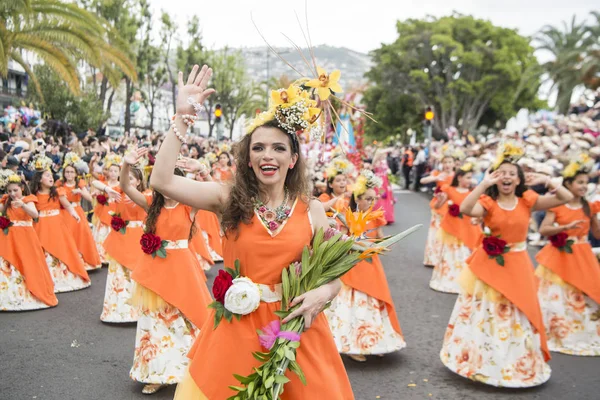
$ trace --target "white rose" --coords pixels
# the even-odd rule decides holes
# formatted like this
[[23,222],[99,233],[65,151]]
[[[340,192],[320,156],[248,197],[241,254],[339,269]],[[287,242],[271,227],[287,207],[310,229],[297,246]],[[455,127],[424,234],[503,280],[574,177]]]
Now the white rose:
[[237,314],[246,315],[256,310],[260,303],[261,295],[259,287],[250,279],[246,277],[241,277],[233,280],[233,285],[227,290],[224,301],[224,307],[231,312]]

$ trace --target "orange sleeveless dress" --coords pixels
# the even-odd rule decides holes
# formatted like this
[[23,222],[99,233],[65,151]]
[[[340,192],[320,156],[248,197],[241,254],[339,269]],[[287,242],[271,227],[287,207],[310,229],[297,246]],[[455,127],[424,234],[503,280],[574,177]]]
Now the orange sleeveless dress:
[[485,195],[481,196],[479,203],[486,211],[484,222],[494,236],[506,241],[511,250],[504,254],[504,266],[500,265],[495,258],[491,258],[481,245],[473,253],[460,278],[462,290],[457,300],[449,322],[440,356],[443,363],[452,371],[462,376],[493,386],[521,388],[541,385],[550,378],[551,370],[546,362],[550,359],[542,316],[537,296],[537,283],[531,261],[527,252],[527,235],[531,211],[540,195],[528,189],[511,209],[503,208],[493,199]]
[[[362,261],[341,277],[343,285],[337,297],[333,300],[330,308],[324,310],[339,353],[355,355],[386,354],[400,350],[406,346],[400,326],[383,266],[378,255],[374,255],[370,261]],[[376,238],[376,229],[387,224],[384,215],[378,219],[367,223],[368,237]]]
[[[278,317],[273,313],[281,308],[281,302],[261,302],[258,309],[252,313],[230,323],[224,320],[215,331],[213,325],[214,309],[211,313],[189,355],[191,359],[189,374],[179,386],[175,398],[179,400],[196,400],[200,399],[223,400],[235,393],[227,386],[239,384],[232,374],[248,375],[259,363],[250,353],[262,350],[256,331],[264,327]],[[235,259],[240,259],[241,275],[249,277],[254,282],[269,285],[281,284],[281,270],[293,262],[300,260],[303,247],[311,243],[313,232],[306,203],[297,201],[290,217],[277,235],[271,236],[255,215],[250,224],[240,224],[237,235],[232,233],[224,239],[225,266],[233,267]],[[354,398],[348,378],[332,337],[325,316],[320,314],[309,329],[302,334],[296,357],[306,376],[307,386],[303,385],[294,373],[289,372],[285,375],[290,379],[281,398],[285,400],[295,400],[314,399],[345,400]]]
[[[471,217],[464,215],[456,217],[447,212],[442,218],[441,224],[437,234],[440,245],[441,245],[439,261],[434,267],[429,285],[434,290],[447,293],[460,293],[460,285],[458,281],[461,273],[473,251],[478,247],[482,239],[482,230],[480,225],[474,225],[471,221]],[[451,201],[453,207],[460,207],[460,205],[469,194],[471,192],[467,190],[463,192],[449,185],[442,185],[441,190],[448,195],[448,201],[444,204],[448,209]]]
[[[65,209],[60,211],[69,230],[72,234],[75,240],[77,247],[83,258],[86,270],[92,270],[101,268],[101,262],[91,229],[88,223],[87,216],[81,205],[81,195],[71,193],[76,188],[66,185],[60,181],[58,182],[65,191],[67,199],[74,208],[80,218],[79,224]],[[86,188],[86,182],[80,179],[78,189]]]
[[218,181],[221,182],[232,182],[234,178],[233,172],[231,168],[229,167],[225,169],[220,168],[216,166],[213,170],[213,178]]
[[[562,226],[578,220],[583,222],[579,228],[565,231],[569,239],[575,242],[571,245],[572,253],[561,251],[549,242],[535,257],[539,265],[535,274],[541,279],[538,293],[548,338],[549,350],[573,355],[588,356],[600,356],[600,325],[598,321],[600,314],[600,266],[588,241],[590,225],[590,217],[586,216],[583,208],[571,208],[567,204],[548,210],[555,214],[555,222]],[[590,203],[591,218],[595,218],[600,211],[600,202]]]
[[204,271],[210,270],[211,266],[215,264],[208,246],[208,241],[205,237],[202,228],[198,219],[198,214],[197,212],[194,221],[195,231],[190,243],[190,248],[192,249],[202,268]]
[[[58,301],[54,293],[54,284],[46,262],[42,246],[32,225],[33,220],[23,209],[11,207],[5,210],[7,216],[13,224],[8,230],[7,236],[0,230],[0,310],[31,310],[45,308],[58,305]],[[23,203],[37,203],[37,196],[30,195],[22,198]],[[8,196],[4,195],[0,201],[3,205],[7,203]]]
[[[208,316],[208,306],[212,301],[206,283],[206,278],[193,250],[188,246],[188,239],[192,222],[190,214],[192,210],[189,206],[178,204],[171,208],[163,207],[156,221],[155,234],[163,240],[169,240],[166,259],[144,253],[131,276],[137,284],[133,302],[138,306],[139,310],[133,366],[129,374],[133,380],[149,384],[174,384],[180,382],[183,378],[189,362],[187,355],[196,337]],[[161,345],[169,342],[168,346]]]
[[[116,212],[117,202],[111,199],[104,193],[100,192],[96,192],[93,196],[103,195],[107,197],[108,204],[104,205],[97,202],[94,208],[93,221],[93,228],[92,232],[96,245],[97,251],[100,257],[101,263],[107,263],[105,255],[105,251],[103,244],[111,230],[110,224],[111,218],[111,213]],[[118,182],[115,186],[110,186],[110,187],[123,195]],[[106,180],[102,175],[100,181],[106,184]]]
[[[448,207],[446,203],[440,209],[435,209],[435,205],[437,201],[434,197],[430,202],[431,216],[424,256],[423,264],[426,266],[436,266],[440,261],[441,254],[440,250],[442,246],[438,237],[438,231],[441,225],[442,217],[446,214]],[[453,174],[448,176],[442,181],[436,182],[436,190],[440,190],[445,185],[450,185],[453,179]],[[432,172],[431,176],[438,176],[441,172],[436,170]]]
[[[102,312],[100,318],[103,322],[118,323],[136,322],[138,318],[138,309],[132,306],[129,301],[133,294],[134,283],[131,279],[131,274],[144,254],[139,243],[143,233],[143,226],[146,215],[146,211],[131,200],[124,194],[117,206],[117,211],[124,220],[128,222],[124,234],[111,228],[110,232],[103,245],[106,251],[109,266]],[[152,200],[151,193],[145,193],[149,205]]]
[[[350,202],[349,198],[345,197],[338,198],[336,202],[333,207],[337,212],[344,212],[349,206],[349,202]],[[326,193],[322,193],[317,199],[323,203],[330,201],[333,197],[330,194]]]
[[196,220],[200,227],[212,259],[215,262],[223,260],[223,250],[220,224],[217,215],[211,211],[199,210],[196,215]]
[[73,237],[60,213],[61,207],[58,197],[67,195],[63,188],[57,188],[58,196],[54,199],[50,199],[50,195],[37,193],[37,207],[39,214],[38,222],[34,224],[35,230],[46,254],[46,260],[50,268],[55,285],[55,292],[78,290],[90,286],[91,283]]

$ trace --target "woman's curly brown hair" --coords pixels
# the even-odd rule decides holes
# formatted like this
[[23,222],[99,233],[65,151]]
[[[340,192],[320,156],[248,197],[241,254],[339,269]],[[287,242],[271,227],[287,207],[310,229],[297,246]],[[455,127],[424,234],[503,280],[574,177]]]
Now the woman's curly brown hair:
[[[223,209],[221,225],[224,232],[236,231],[240,223],[249,224],[254,214],[254,199],[258,198],[260,190],[258,180],[252,168],[248,167],[250,160],[250,148],[253,132],[246,135],[237,143],[233,147],[234,158],[237,168],[234,181],[231,187],[228,200]],[[308,202],[309,197],[309,188],[304,159],[299,149],[298,140],[286,133],[288,137],[292,154],[298,154],[298,160],[293,169],[287,171],[285,183],[291,199],[298,198],[302,201]],[[274,120],[260,126],[276,128],[285,133],[285,130]]]

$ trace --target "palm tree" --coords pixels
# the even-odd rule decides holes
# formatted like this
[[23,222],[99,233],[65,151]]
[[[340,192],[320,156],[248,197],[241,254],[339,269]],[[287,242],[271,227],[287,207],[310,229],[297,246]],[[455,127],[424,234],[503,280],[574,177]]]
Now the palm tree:
[[554,57],[553,61],[546,62],[543,66],[547,74],[549,79],[553,81],[552,89],[557,89],[557,99],[556,104],[559,112],[563,114],[567,113],[570,106],[570,102],[572,93],[576,86],[582,83],[582,75],[581,69],[583,58],[588,41],[587,26],[583,23],[577,23],[574,15],[569,26],[563,20],[563,30],[547,25],[541,30],[536,39],[540,44],[537,50],[546,50],[552,53]]
[[59,0],[2,0],[0,7],[0,75],[6,77],[8,73],[8,65],[11,60],[22,66],[29,76],[37,93],[42,96],[40,85],[27,59],[31,57],[37,61],[41,61],[53,69],[63,80],[74,94],[80,94],[79,77],[77,70],[77,62],[81,60],[99,68],[105,69],[109,66],[135,79],[136,75],[135,68],[126,53],[126,45],[122,43],[116,46],[111,43],[119,43],[113,31],[104,20],[81,8],[74,4],[65,3]]
[[588,50],[582,66],[582,71],[584,84],[591,89],[596,89],[600,87],[600,12],[595,11],[591,12],[593,19],[591,24],[586,27],[589,34],[586,42]]

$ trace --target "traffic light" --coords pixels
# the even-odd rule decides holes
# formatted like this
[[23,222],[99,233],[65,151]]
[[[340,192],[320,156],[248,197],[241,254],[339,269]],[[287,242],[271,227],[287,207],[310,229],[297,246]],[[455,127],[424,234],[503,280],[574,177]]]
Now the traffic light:
[[216,123],[221,123],[222,113],[221,105],[216,103],[214,112],[215,120]]
[[428,106],[425,111],[425,115],[424,116],[426,125],[431,125],[434,118],[434,112],[432,107],[430,106]]

